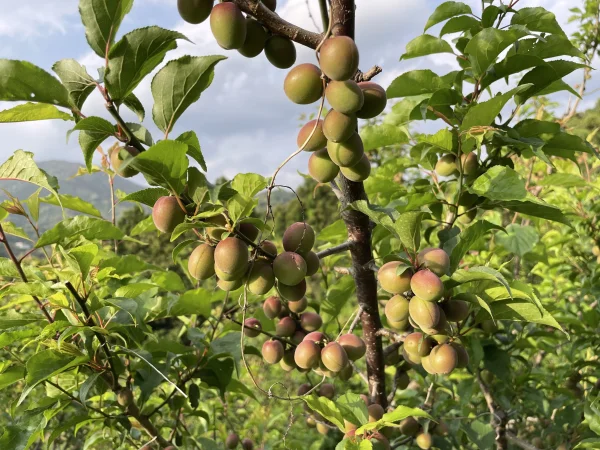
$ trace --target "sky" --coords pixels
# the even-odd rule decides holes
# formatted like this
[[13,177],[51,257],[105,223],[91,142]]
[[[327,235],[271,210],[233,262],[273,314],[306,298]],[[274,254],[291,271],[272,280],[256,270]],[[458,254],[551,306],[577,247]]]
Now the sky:
[[[214,81],[198,102],[187,110],[175,127],[172,137],[190,129],[197,132],[208,167],[208,178],[213,180],[222,175],[231,178],[237,173],[254,172],[269,176],[286,157],[295,151],[296,135],[301,124],[300,116],[318,112],[318,104],[305,106],[292,104],[283,93],[283,81],[288,71],[272,67],[263,54],[253,59],[244,58],[236,51],[227,51],[220,48],[211,34],[208,20],[200,25],[189,25],[179,18],[175,0],[135,0],[133,9],[122,24],[118,37],[136,28],[155,25],[181,32],[194,43],[180,41],[177,49],[167,54],[166,61],[188,54],[196,56],[222,54],[229,58],[216,66]],[[78,0],[0,0],[0,58],[28,60],[50,72],[54,62],[64,58],[74,58],[84,65],[93,77],[103,62],[87,46],[77,8]],[[382,66],[384,72],[374,80],[386,87],[400,74],[409,70],[429,68],[440,74],[457,69],[452,55],[438,55],[399,62],[406,43],[420,34],[428,16],[442,0],[356,0],[357,11],[356,40],[360,53],[360,67],[364,72],[376,64]],[[0,124],[0,162],[5,161],[17,148],[34,152],[36,160],[65,160],[82,163],[83,159],[75,135],[67,143],[66,134],[74,123],[59,121],[41,121],[19,124]],[[312,31],[319,31],[320,20],[317,0],[278,0],[278,13],[285,19]],[[574,31],[575,24],[567,24],[569,11],[579,0],[521,0],[521,6],[544,6],[555,14],[568,33]],[[309,154],[303,153],[286,166],[278,179],[281,184],[296,185],[302,180],[297,171],[305,172]],[[134,91],[145,107],[147,116],[143,123],[157,139],[160,135],[151,118],[152,96],[150,90],[151,75]],[[108,118],[100,94],[94,93],[88,99],[83,109],[84,114]],[[297,63],[316,62],[314,51],[297,45],[298,55]],[[474,14],[480,14],[481,4],[479,0],[466,0],[473,8]],[[566,79],[572,86],[580,80],[581,74],[575,73]],[[592,98],[583,100],[582,108],[590,108],[594,102]],[[15,106],[7,102],[0,102],[0,110]],[[134,121],[135,117],[127,112],[123,115],[127,121]],[[567,103],[568,97],[560,94],[556,100]],[[440,26],[429,31],[435,35]]]

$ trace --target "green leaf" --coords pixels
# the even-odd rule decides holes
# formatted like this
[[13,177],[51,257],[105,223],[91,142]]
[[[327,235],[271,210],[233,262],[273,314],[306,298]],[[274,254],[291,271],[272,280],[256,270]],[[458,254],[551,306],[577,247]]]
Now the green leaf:
[[21,150],[17,150],[13,155],[0,166],[0,180],[16,180],[31,183],[48,190],[57,197],[58,183],[56,178],[47,174],[46,172],[38,168],[37,164],[33,160],[33,153]]
[[95,151],[107,138],[115,134],[115,128],[111,123],[104,119],[99,117],[91,116],[79,121],[73,129],[73,131],[80,131],[79,136],[79,143],[84,155],[84,158],[88,171],[91,171],[92,159]]
[[96,81],[87,73],[86,68],[73,59],[64,59],[55,63],[52,69],[58,76],[67,90],[72,104],[80,111],[88,96],[92,93],[96,86]]
[[540,186],[551,186],[567,188],[578,187],[584,187],[588,186],[587,181],[583,179],[580,175],[567,173],[556,173],[545,176],[536,183]]
[[88,393],[93,387],[96,381],[102,374],[97,372],[89,376],[85,381],[79,388],[79,398],[84,405],[86,401]]
[[505,277],[498,271],[490,267],[484,266],[475,266],[468,269],[459,269],[452,275],[451,280],[448,284],[451,285],[459,285],[476,281],[492,281],[503,285],[511,298],[512,296],[511,289]]
[[523,256],[533,250],[534,246],[539,240],[539,235],[535,228],[528,226],[524,226],[517,224],[511,224],[506,227],[507,235],[500,234],[496,236],[497,242],[510,252],[520,256]]
[[325,317],[325,322],[336,318],[340,313],[343,308],[351,299],[356,289],[356,287],[351,277],[345,277],[340,279],[334,284],[328,288],[325,298],[322,303],[320,310],[321,314],[326,314],[330,317]]
[[81,273],[84,280],[86,279],[90,269],[91,265],[99,251],[98,244],[90,243],[73,248],[68,251],[69,256],[73,257],[77,263],[79,270]]
[[517,29],[501,30],[494,28],[485,28],[471,39],[465,48],[464,53],[468,56],[471,63],[473,72],[476,77],[481,77],[496,60],[503,51],[526,34],[523,30]]
[[23,379],[25,375],[25,369],[21,367],[11,367],[5,371],[0,374],[0,391],[11,385]]
[[267,187],[268,181],[266,178],[260,175],[252,173],[248,173],[244,174],[237,174],[233,179],[231,183],[231,187],[240,194],[251,198]]
[[491,208],[500,207],[529,216],[538,217],[557,222],[562,223],[571,227],[571,223],[559,208],[549,205],[534,197],[530,200],[522,201],[521,200],[501,201],[492,202],[485,208]]
[[[577,63],[572,61],[558,60],[548,62],[543,65],[539,65],[526,74],[519,82],[520,85],[530,84],[530,87],[519,93],[517,101],[520,105],[533,96],[539,96],[541,92],[551,93],[557,91],[562,90],[562,85],[555,84],[564,77],[576,70],[581,69],[586,67],[586,65]],[[552,92],[547,91],[552,88]]]
[[182,316],[196,314],[206,318],[210,317],[213,294],[207,290],[202,288],[188,291],[178,297],[178,298],[174,303],[169,306],[168,313],[169,316]]
[[41,197],[39,200],[44,203],[51,204],[57,206],[61,206],[68,209],[97,217],[102,218],[100,211],[92,204],[77,197],[67,194],[58,194],[58,196],[53,196]]
[[143,105],[137,97],[132,93],[123,99],[123,104],[133,112],[135,113],[139,121],[142,122],[145,117],[145,110]]
[[374,422],[370,422],[360,427],[356,431],[356,435],[361,435],[365,433],[365,431],[376,430],[383,428],[387,426],[391,426],[409,417],[424,417],[433,420],[433,418],[426,412],[419,408],[412,408],[405,406],[398,406],[395,410],[384,414],[381,419]]
[[475,180],[469,190],[471,193],[488,198],[492,200],[525,200],[532,196],[528,193],[525,182],[516,171],[508,167],[502,166],[494,166],[485,173]]
[[387,97],[392,98],[414,96],[432,93],[442,88],[449,87],[439,76],[430,70],[416,70],[407,72],[394,79],[387,89]]
[[450,34],[469,30],[478,29],[482,28],[481,22],[473,17],[467,16],[458,16],[450,19],[442,28],[440,32],[440,37]]
[[132,229],[129,234],[132,237],[138,236],[145,233],[156,231],[158,231],[154,223],[152,216],[151,215],[136,224]]
[[554,14],[541,7],[530,7],[518,10],[512,17],[511,24],[514,25],[525,25],[529,30],[553,34],[557,34],[564,35],[564,32],[558,23]]
[[561,56],[570,56],[580,58],[585,60],[585,55],[576,47],[573,44],[567,36],[554,34],[546,36],[537,40],[532,39],[519,42],[519,46],[513,51],[511,48],[511,52],[516,53],[531,55],[544,59],[553,58]]
[[500,113],[508,101],[514,96],[520,92],[527,89],[530,85],[523,85],[509,91],[504,94],[499,95],[487,101],[477,104],[469,109],[463,120],[459,130],[463,131],[467,131],[474,127],[488,126],[492,125],[495,119]]
[[140,82],[162,62],[167,52],[177,47],[176,39],[187,39],[183,34],[161,28],[157,26],[151,26],[134,30],[127,34],[110,49],[107,69],[104,78],[110,94],[113,100],[118,103],[124,100],[138,86]]
[[24,122],[45,120],[60,119],[67,121],[74,120],[72,116],[60,110],[53,105],[40,103],[25,103],[4,111],[0,111],[0,123]]
[[450,256],[450,266],[449,273],[452,274],[458,267],[463,257],[472,246],[476,242],[490,230],[503,230],[503,228],[490,222],[484,220],[480,220],[471,225],[460,233],[457,245],[454,248]]
[[81,236],[89,240],[105,240],[122,239],[126,236],[121,230],[107,221],[86,216],[77,216],[71,219],[64,220],[60,222],[52,228],[41,235],[35,247],[37,248],[70,240]]
[[480,420],[474,420],[474,421],[465,423],[461,427],[472,443],[475,444],[476,448],[494,448],[495,436],[494,430],[491,425]]
[[182,142],[188,145],[188,155],[198,162],[198,163],[205,172],[207,171],[207,167],[203,155],[201,151],[201,147],[197,136],[194,131],[183,132],[178,138],[177,136],[176,141]]
[[30,241],[32,241],[24,230],[23,228],[15,226],[12,222],[1,222],[2,228],[4,233],[10,235],[14,236]]
[[584,450],[582,449],[590,450],[594,450],[600,448],[600,438],[586,438],[588,439],[584,439],[578,443],[577,443],[575,447],[573,447],[573,450]]
[[345,429],[342,413],[338,407],[333,401],[328,399],[325,397],[319,397],[312,395],[302,397],[302,398],[311,410],[318,413],[323,417],[339,428],[343,433]]
[[419,36],[408,43],[406,47],[406,52],[400,58],[401,61],[407,59],[415,58],[433,54],[445,53],[449,53],[453,54],[453,50],[449,43],[440,38],[426,34]]
[[172,129],[178,119],[188,107],[199,99],[201,94],[212,82],[214,75],[214,66],[226,57],[217,55],[212,56],[197,57],[187,56],[169,62],[158,72],[152,81],[151,88],[154,100],[153,113],[153,120],[160,130],[167,133]]
[[574,152],[595,153],[593,147],[581,137],[564,132],[561,132],[556,135],[542,147],[543,151],[548,155],[558,156],[565,158],[572,158]]
[[15,60],[0,59],[0,101],[32,101],[38,103],[46,103],[71,109],[67,90],[57,79],[47,72],[40,68],[28,62]]
[[176,272],[172,271],[165,271],[163,272],[157,272],[152,274],[151,281],[158,286],[164,290],[169,291],[182,291],[186,289],[186,288],[180,276]]
[[433,26],[437,24],[453,17],[465,14],[472,14],[471,8],[467,5],[461,2],[448,1],[439,5],[431,15],[428,20],[425,26],[424,31],[426,31]]
[[172,251],[172,258],[173,262],[177,263],[177,256],[188,246],[199,242],[198,241],[197,239],[189,239],[181,242],[174,247]]
[[408,249],[414,251],[418,250],[420,246],[421,230],[421,221],[426,213],[421,211],[409,211],[401,214],[399,218],[394,222],[394,227],[403,245]]
[[147,181],[151,184],[160,186],[170,190],[174,193],[179,194],[183,189],[185,182],[185,176],[189,162],[186,155],[188,147],[184,144],[176,141],[168,140],[164,140],[159,142],[144,152],[132,159],[130,165],[144,174]]
[[126,14],[130,11],[133,4],[133,0],[80,0],[79,5],[79,11],[85,30],[86,38],[90,46],[98,56],[105,58],[107,52],[114,41],[120,26]]
[[131,202],[140,203],[148,206],[153,207],[156,202],[160,197],[169,195],[169,190],[162,188],[158,187],[156,188],[149,188],[134,192],[120,199],[119,203],[126,202]]
[[150,147],[150,146],[154,145],[154,141],[149,131],[143,126],[139,124],[135,123],[127,122],[126,124],[134,136],[138,138],[142,143]]
[[481,88],[486,88],[498,80],[505,79],[511,75],[516,74],[534,67],[548,65],[543,59],[533,55],[527,55],[517,54],[508,57],[497,63],[492,65],[483,78],[481,84]]
[[404,133],[400,127],[387,124],[379,124],[377,125],[368,125],[363,127],[360,131],[360,135],[363,141],[365,152],[378,148],[394,145],[404,144],[408,142],[408,136]]
[[135,298],[147,291],[151,289],[155,289],[157,287],[153,284],[145,283],[129,283],[128,285],[122,286],[115,291],[114,296],[116,297],[131,298]]

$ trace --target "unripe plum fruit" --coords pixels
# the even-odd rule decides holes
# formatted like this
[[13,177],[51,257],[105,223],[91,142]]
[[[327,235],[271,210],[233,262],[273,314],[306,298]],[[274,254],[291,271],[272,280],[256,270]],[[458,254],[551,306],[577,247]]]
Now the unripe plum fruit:
[[438,175],[446,177],[454,174],[457,169],[456,160],[456,156],[452,154],[445,154],[437,162],[435,167],[435,171]]
[[258,237],[260,233],[260,231],[256,226],[251,223],[247,222],[243,222],[239,224],[238,228],[238,232],[250,240],[254,242]]
[[416,436],[420,429],[419,423],[412,417],[408,417],[399,423],[399,429],[401,434],[412,437]]
[[440,307],[434,302],[425,301],[419,297],[413,297],[409,303],[409,314],[413,321],[421,328],[429,329],[435,327],[438,323],[440,319]]
[[279,362],[283,358],[284,352],[284,348],[281,342],[277,340],[269,340],[264,343],[262,349],[262,355],[265,361],[269,364],[275,364]]
[[227,437],[225,442],[226,448],[231,450],[236,448],[239,444],[240,440],[238,435],[234,433],[230,433]]
[[382,433],[375,431],[372,435],[370,441],[372,445],[372,449],[375,450],[390,450],[391,446],[389,440]]
[[327,144],[327,140],[323,132],[323,120],[315,120],[308,121],[300,130],[297,137],[297,144],[298,148],[304,145],[308,138],[312,135],[304,147],[304,151],[311,152],[325,148]]
[[330,159],[337,165],[341,167],[351,167],[358,163],[364,155],[364,147],[363,142],[358,133],[355,132],[349,139],[338,143],[330,141],[328,140],[327,149]]
[[296,329],[296,323],[294,319],[290,317],[283,317],[276,325],[276,335],[283,337],[291,337],[295,333]]
[[416,437],[415,442],[419,448],[423,450],[427,450],[431,448],[432,444],[432,438],[430,434],[429,433],[425,433],[423,432]]
[[264,5],[269,9],[272,11],[275,11],[276,9],[277,4],[277,0],[261,0]]
[[280,366],[284,371],[289,372],[295,369],[297,369],[297,365],[295,364],[294,357],[294,350],[292,349],[287,349],[289,350],[285,350],[284,355],[281,361],[280,362]]
[[534,437],[533,439],[532,437],[531,443],[533,446],[539,449],[543,449],[544,447],[544,441],[539,437]]
[[477,208],[470,208],[463,206],[459,206],[458,211],[459,218],[458,219],[461,223],[465,224],[469,224],[470,223],[476,218],[477,214]]
[[346,367],[336,374],[338,379],[342,380],[343,381],[348,381],[352,376],[354,372],[352,367],[349,363]]
[[354,76],[358,69],[359,63],[359,54],[358,49],[355,43],[351,38],[344,36],[338,36],[327,39],[320,48],[320,66],[326,76],[335,81],[341,81],[350,79]]
[[433,375],[437,374],[437,373],[432,364],[430,355],[425,356],[421,357],[421,364],[424,370],[428,373]]
[[262,329],[262,326],[259,320],[255,318],[249,318],[244,321],[244,329],[243,331],[246,336],[253,338],[259,336]]
[[363,92],[364,102],[362,107],[356,114],[357,117],[363,119],[368,119],[376,117],[384,111],[387,101],[386,91],[378,84],[373,82],[362,82],[358,84]]
[[153,221],[157,229],[164,233],[171,233],[176,227],[178,225],[184,222],[186,214],[181,208],[176,198],[172,196],[163,196],[158,199],[154,205],[152,211],[152,215]]
[[405,339],[404,344],[404,348],[407,352],[411,354],[415,354],[422,357],[429,355],[432,349],[436,343],[431,337],[425,336],[419,332],[415,332],[408,335]]
[[434,302],[442,298],[444,291],[444,287],[440,278],[434,273],[428,270],[420,270],[412,276],[410,286],[413,293],[425,301]]
[[366,180],[370,176],[371,170],[371,164],[369,159],[365,153],[362,157],[358,163],[350,167],[341,167],[340,170],[345,177],[351,181],[356,182],[361,182]]
[[434,369],[436,373],[443,374],[448,374],[456,368],[458,363],[458,356],[454,347],[449,344],[442,344],[433,348],[430,355],[432,368]]
[[266,317],[270,319],[275,319],[281,313],[282,309],[282,304],[280,298],[275,296],[271,296],[264,301],[263,306],[263,311]]
[[230,2],[225,3],[219,3],[214,7],[210,16],[210,28],[218,44],[223,48],[228,50],[241,48],[245,41],[247,31],[246,20],[238,6]]
[[406,372],[402,372],[396,376],[396,384],[397,388],[401,390],[405,390],[408,386],[410,382],[410,378]]
[[404,263],[397,261],[392,261],[383,265],[379,270],[377,276],[379,282],[383,290],[392,294],[400,294],[410,290],[410,281],[412,276],[412,272],[409,268],[399,275],[397,273],[398,267],[404,265]]
[[312,388],[312,386],[308,383],[303,383],[303,384],[299,386],[297,392],[297,396],[302,396],[307,394]]
[[479,165],[476,153],[472,152],[468,154],[461,154],[461,165],[463,174],[468,176],[476,173]]
[[325,334],[321,332],[315,331],[309,333],[305,336],[303,340],[311,341],[316,343],[320,345],[324,345],[328,340]]
[[334,398],[335,394],[335,388],[332,384],[328,383],[323,383],[320,387],[318,391],[318,395],[321,397],[325,397],[331,400]]
[[282,240],[284,248],[287,252],[296,252],[304,254],[308,252],[313,248],[315,241],[315,235],[314,231],[310,225],[304,222],[296,222],[288,227],[285,231]]
[[290,311],[298,314],[301,313],[307,309],[308,303],[307,299],[304,296],[303,298],[297,301],[289,301],[288,303],[288,307]]
[[294,358],[296,363],[300,368],[305,369],[313,369],[319,367],[321,349],[319,347],[316,343],[310,340],[305,340],[296,347]]
[[199,24],[208,18],[213,8],[214,0],[178,0],[177,3],[178,11],[183,20],[192,24]]
[[277,284],[277,288],[281,296],[285,299],[289,301],[298,301],[302,299],[306,293],[307,286],[304,278],[300,283],[290,286],[280,282]]
[[384,360],[386,366],[396,366],[400,361],[400,355],[398,349],[394,349],[394,350],[386,354]]
[[112,150],[110,154],[110,158],[111,166],[116,173],[120,176],[124,178],[129,178],[134,176],[138,174],[139,172],[131,166],[123,167],[123,164],[127,162],[140,153],[135,147],[127,146],[124,147],[117,147]]
[[248,275],[248,290],[254,294],[259,295],[264,295],[272,289],[275,283],[275,278],[271,264],[268,261],[256,260],[253,264]]
[[222,280],[224,279],[219,279],[217,283],[217,286],[221,289],[228,292],[237,290],[238,289],[244,284],[244,278],[238,278],[240,279],[230,281]]
[[319,258],[315,252],[311,251],[304,254],[304,258],[307,265],[307,272],[306,276],[308,277],[316,274],[319,270],[320,266],[320,262]]
[[402,321],[408,319],[409,313],[409,302],[403,295],[398,294],[395,295],[386,303],[384,312],[387,319],[392,322],[397,322]]
[[453,322],[458,322],[464,320],[468,317],[469,313],[470,306],[468,302],[459,300],[452,299],[448,301],[441,304],[441,306],[446,315],[446,319]]
[[307,268],[305,260],[298,254],[290,251],[287,251],[278,255],[273,262],[273,269],[276,279],[287,286],[295,286],[303,281],[307,272]]
[[227,224],[227,218],[222,214],[217,214],[219,215],[212,216],[206,219],[207,222],[218,226],[214,227],[208,227],[205,229],[208,236],[216,240],[220,240],[222,235],[225,231],[224,229]]
[[339,166],[332,162],[326,149],[322,149],[314,152],[310,157],[308,163],[308,170],[310,175],[317,181],[321,183],[327,183],[333,181],[338,175],[340,170]]
[[215,274],[214,265],[214,256],[215,248],[205,243],[203,243],[195,248],[190,255],[188,262],[188,270],[191,276],[197,280],[205,280],[211,277]]
[[254,445],[252,441],[248,438],[246,438],[242,440],[242,449],[245,450],[253,450]]
[[134,403],[134,398],[133,394],[131,390],[127,388],[122,388],[117,394],[117,402],[120,406],[124,407],[128,407]]
[[240,278],[244,275],[248,268],[248,263],[249,253],[247,244],[238,238],[232,237],[228,237],[220,242],[216,247],[214,256],[215,260],[215,268],[235,279]]
[[341,336],[338,340],[339,344],[342,346],[350,360],[355,361],[361,358],[365,355],[366,351],[366,345],[364,341],[359,337],[353,334],[349,333]]
[[321,79],[321,72],[319,68],[313,64],[305,63],[296,66],[289,72],[284,81],[284,90],[288,98],[293,102],[299,104],[310,104],[315,102],[321,98],[323,94],[323,83]]
[[278,251],[276,246],[273,242],[268,240],[265,240],[261,242],[260,247],[261,249],[274,257],[277,256]]
[[321,360],[324,366],[329,370],[334,373],[338,372],[348,365],[348,357],[343,347],[339,343],[335,342],[330,342],[325,346],[321,352]]
[[321,434],[325,436],[329,433],[330,428],[326,425],[324,423],[318,422],[317,421],[316,427],[317,431]]
[[450,344],[455,350],[457,355],[457,363],[456,368],[465,368],[468,366],[469,362],[469,356],[467,351],[464,346],[456,342],[454,342]]
[[239,53],[244,56],[249,58],[253,58],[259,55],[265,48],[265,44],[267,41],[268,36],[267,32],[261,24],[250,16],[246,17],[246,36],[243,45],[238,50]]
[[296,345],[303,341],[303,340],[306,335],[306,333],[302,330],[296,330],[290,340]]
[[331,81],[327,86],[325,93],[327,101],[334,110],[344,114],[352,114],[357,112],[363,106],[364,100],[363,92],[355,81],[351,80],[346,80],[342,81]]
[[356,132],[357,126],[357,120],[355,115],[350,115],[344,114],[332,108],[327,114],[324,120],[323,127],[323,133],[327,140],[334,142],[342,142],[348,139]]
[[308,332],[312,332],[318,330],[322,325],[322,319],[320,315],[316,313],[312,312],[303,312],[300,317],[300,323],[302,328]]
[[296,49],[294,43],[288,38],[278,35],[274,35],[267,39],[264,49],[266,57],[271,64],[277,68],[282,69],[288,69],[296,62]]
[[418,253],[418,262],[438,276],[446,275],[450,267],[450,259],[448,254],[443,249],[437,248],[427,248]]
[[409,318],[407,318],[407,319],[399,321],[390,321],[388,318],[388,323],[390,327],[396,330],[401,331],[406,331],[410,325]]

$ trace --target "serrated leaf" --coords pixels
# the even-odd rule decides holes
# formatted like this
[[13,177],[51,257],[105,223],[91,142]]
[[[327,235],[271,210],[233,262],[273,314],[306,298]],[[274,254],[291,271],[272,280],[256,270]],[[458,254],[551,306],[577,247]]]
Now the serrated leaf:
[[129,283],[128,285],[122,286],[115,291],[114,296],[116,297],[131,298],[135,298],[147,291],[151,289],[156,289],[155,285],[147,283]]
[[424,417],[433,420],[433,418],[426,412],[419,408],[412,408],[405,406],[398,406],[395,410],[384,414],[381,419],[374,422],[370,422],[360,427],[356,430],[356,434],[359,435],[364,434],[364,431],[377,430],[387,426],[391,426],[409,417]]
[[164,188],[157,187],[155,188],[149,188],[134,192],[120,199],[119,203],[126,202],[131,202],[140,203],[148,206],[153,207],[156,202],[160,197],[164,196],[168,196],[170,192]]
[[490,230],[505,230],[501,227],[485,220],[480,220],[471,225],[460,233],[457,245],[454,248],[450,256],[450,266],[449,273],[452,274],[458,267],[461,260],[474,243],[478,241],[482,237]]
[[343,433],[345,429],[342,413],[335,403],[325,397],[319,397],[312,395],[314,396],[304,396],[303,399],[307,405],[311,410],[320,414],[324,418],[337,426]]
[[37,248],[70,240],[81,236],[89,240],[103,240],[122,239],[126,236],[121,230],[108,221],[86,216],[77,216],[73,218],[61,221],[52,228],[41,235],[35,246]]
[[426,31],[433,26],[450,18],[464,14],[472,14],[471,8],[467,5],[461,2],[452,1],[448,1],[439,5],[429,17],[425,26],[424,31]]
[[187,145],[180,142],[169,140],[165,140],[159,142],[144,152],[140,154],[131,160],[130,165],[139,171],[143,173],[146,179],[151,184],[163,187],[178,195],[183,189],[185,181],[185,176],[189,162],[187,156]]
[[139,99],[131,92],[123,101],[123,105],[124,105],[133,112],[135,113],[139,121],[142,122],[145,117],[145,110],[143,105]]
[[415,96],[432,93],[442,88],[449,87],[439,76],[430,70],[416,70],[407,72],[394,79],[387,89],[387,97],[391,98]]
[[508,251],[522,257],[523,256],[533,250],[534,246],[539,240],[539,235],[535,228],[530,226],[525,226],[517,224],[509,224],[506,228],[507,235],[499,234],[496,237],[499,244],[503,246]]
[[86,38],[90,46],[98,56],[105,58],[107,52],[114,41],[120,26],[126,14],[130,11],[133,4],[133,0],[80,0],[79,5],[79,11],[85,30]]
[[151,215],[136,224],[132,229],[129,234],[132,237],[138,236],[145,233],[156,231],[158,231],[154,223],[152,216]]
[[25,369],[21,367],[11,367],[0,374],[0,391],[11,385],[23,379],[25,375]]
[[28,122],[33,121],[60,119],[66,121],[74,120],[71,115],[60,110],[53,105],[41,103],[25,103],[6,110],[0,111],[0,123]]
[[54,196],[41,197],[39,200],[44,203],[62,207],[68,209],[101,218],[102,216],[100,212],[93,204],[74,196],[67,194],[58,194],[58,197]]
[[188,291],[178,297],[174,302],[170,304],[167,312],[169,316],[191,315],[196,314],[207,318],[210,316],[213,294],[209,291],[202,288],[192,290]]
[[0,166],[0,180],[17,180],[31,183],[46,189],[57,197],[57,191],[59,187],[57,179],[39,168],[33,159],[33,153],[21,150],[17,150],[13,155]]
[[155,144],[149,131],[143,126],[139,124],[127,122],[126,124],[134,136],[141,142],[149,147]]
[[446,34],[450,34],[475,29],[480,29],[482,25],[481,22],[473,17],[465,15],[451,18],[442,28],[439,35],[441,37],[445,36]]
[[421,222],[426,213],[421,211],[408,211],[401,214],[399,218],[394,222],[394,227],[403,245],[408,249],[414,251],[418,250],[420,246],[421,233]]
[[512,16],[511,23],[513,25],[525,25],[529,30],[553,34],[557,34],[564,35],[564,32],[558,23],[554,14],[542,7],[530,7],[520,9]]
[[378,148],[394,145],[404,144],[408,142],[408,136],[404,133],[400,127],[387,124],[379,124],[377,125],[368,125],[361,128],[360,135],[363,141],[364,149],[365,152]]
[[475,77],[481,77],[496,60],[503,51],[526,34],[523,30],[517,29],[502,30],[495,28],[485,28],[474,36],[465,47],[464,52],[469,58]]
[[184,143],[188,145],[188,155],[198,162],[198,163],[205,172],[207,171],[207,167],[203,155],[201,151],[201,147],[197,136],[194,131],[183,132],[179,137],[176,138],[177,141]]
[[500,272],[490,267],[484,266],[474,266],[467,269],[460,269],[454,272],[448,285],[459,285],[476,281],[492,281],[503,285],[508,293],[509,297],[513,297],[510,286],[508,282]]
[[238,193],[251,198],[267,187],[268,182],[266,178],[260,175],[252,173],[246,173],[244,174],[237,174],[233,179],[231,183],[231,187],[238,192]]
[[188,239],[181,242],[174,247],[172,253],[172,258],[173,262],[177,263],[177,256],[188,246],[198,242],[198,240],[196,239]]
[[460,128],[461,131],[467,131],[474,127],[488,126],[492,125],[495,119],[500,113],[509,100],[514,96],[527,89],[530,85],[522,85],[503,94],[498,95],[487,101],[478,104],[470,108],[464,118]]
[[93,91],[96,87],[96,81],[87,73],[86,68],[74,59],[64,59],[55,63],[52,69],[58,76],[67,90],[72,104],[80,111],[87,98]]
[[408,43],[406,47],[406,52],[401,56],[400,60],[410,59],[434,54],[445,53],[449,53],[453,54],[453,50],[449,43],[440,38],[426,34],[419,36]]
[[115,134],[115,127],[108,121],[102,118],[91,116],[79,121],[73,129],[73,131],[80,131],[79,136],[79,143],[84,155],[84,159],[89,172],[91,169],[93,155],[97,148],[109,137]]
[[1,222],[0,224],[2,227],[4,233],[10,235],[15,236],[29,241],[33,241],[27,234],[24,229],[15,225],[11,222]]

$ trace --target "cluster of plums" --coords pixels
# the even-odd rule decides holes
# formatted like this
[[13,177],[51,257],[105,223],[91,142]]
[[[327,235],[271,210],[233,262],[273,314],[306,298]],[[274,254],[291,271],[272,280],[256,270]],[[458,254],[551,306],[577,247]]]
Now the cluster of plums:
[[237,448],[241,443],[241,448],[244,450],[253,450],[254,444],[252,440],[248,438],[244,438],[242,441],[236,433],[230,433],[227,437],[225,443],[225,448],[232,450]]
[[453,330],[450,323],[465,320],[469,314],[469,304],[465,301],[448,298],[440,277],[448,272],[450,264],[449,255],[441,248],[426,248],[418,254],[414,269],[399,261],[388,262],[378,270],[378,280],[383,290],[394,295],[385,304],[385,315],[390,326],[395,329],[405,331],[411,326],[422,331],[412,333],[405,338],[402,352],[405,360],[409,363],[415,365],[421,364],[429,374],[448,374],[456,368],[462,368],[467,366],[469,358],[465,349],[456,339],[452,338]]

